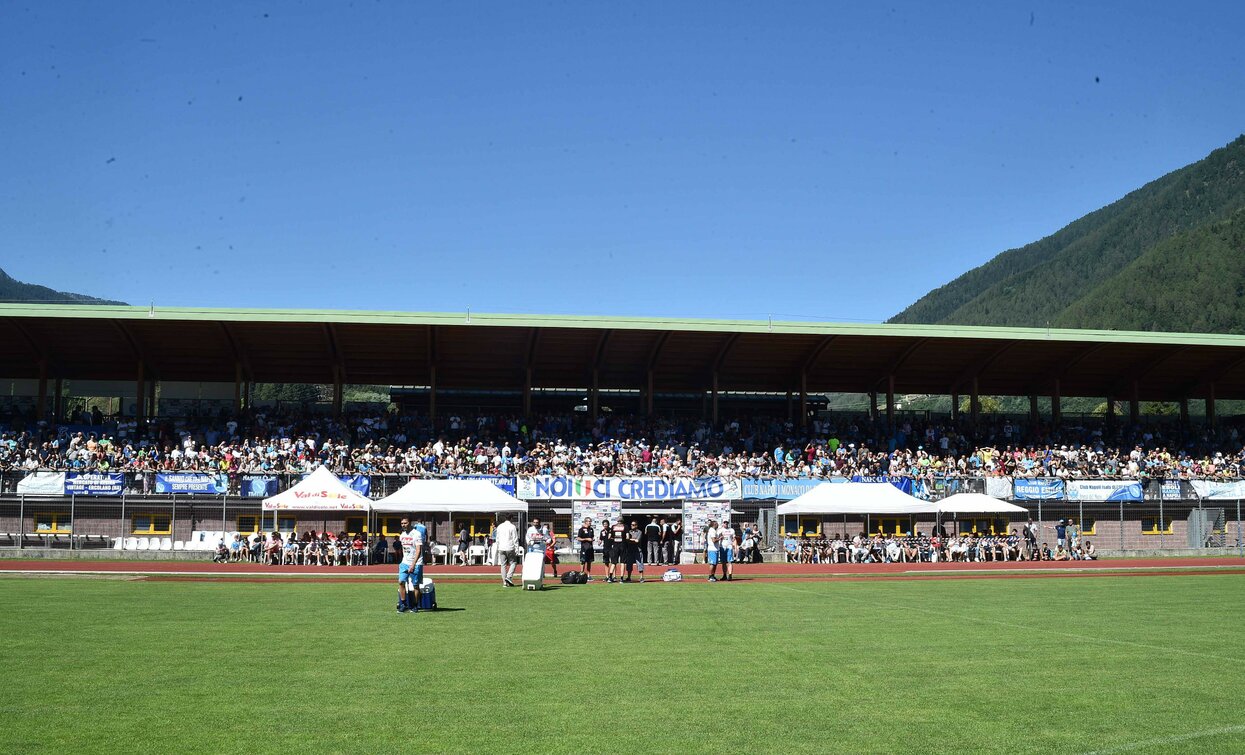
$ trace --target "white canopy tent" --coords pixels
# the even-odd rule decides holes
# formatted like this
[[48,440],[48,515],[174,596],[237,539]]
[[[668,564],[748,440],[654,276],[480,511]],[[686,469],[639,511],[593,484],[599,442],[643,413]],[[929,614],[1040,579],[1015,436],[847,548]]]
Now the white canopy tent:
[[527,503],[508,494],[487,480],[458,479],[454,480],[432,479],[413,479],[391,495],[373,503],[373,510],[377,512],[406,512],[493,513],[505,511],[517,511],[526,514],[528,507]]
[[1026,508],[980,493],[959,493],[947,497],[936,503],[936,509],[939,516],[948,515],[987,513],[1028,513]]
[[808,514],[903,514],[933,513],[934,507],[902,492],[889,483],[827,483],[817,485],[807,492],[775,508],[778,516]]

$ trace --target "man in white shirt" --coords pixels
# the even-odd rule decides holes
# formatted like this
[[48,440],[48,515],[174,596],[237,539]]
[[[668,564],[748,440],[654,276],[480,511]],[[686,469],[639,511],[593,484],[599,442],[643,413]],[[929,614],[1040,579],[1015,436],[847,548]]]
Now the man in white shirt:
[[[423,529],[411,526],[409,519],[403,518],[401,522],[402,532],[399,538],[403,550],[403,554],[398,571],[398,587],[399,601],[397,607],[399,613],[408,611],[415,612],[418,607],[418,591],[422,576],[424,557],[424,534]],[[413,586],[408,591],[408,582]]]
[[708,578],[708,582],[717,582],[716,573],[719,557],[719,550],[720,534],[715,520],[710,520],[708,526],[706,534],[705,545],[706,559],[710,566],[710,572]]
[[719,530],[719,560],[722,564],[723,576],[726,581],[731,581],[733,577],[733,564],[735,560],[737,541],[736,532],[729,519],[724,519]]
[[512,580],[516,567],[519,561],[519,542],[517,528],[511,520],[511,515],[503,512],[502,517],[503,521],[497,525],[494,534],[497,550],[497,554],[501,567],[502,585],[508,587],[515,586]]

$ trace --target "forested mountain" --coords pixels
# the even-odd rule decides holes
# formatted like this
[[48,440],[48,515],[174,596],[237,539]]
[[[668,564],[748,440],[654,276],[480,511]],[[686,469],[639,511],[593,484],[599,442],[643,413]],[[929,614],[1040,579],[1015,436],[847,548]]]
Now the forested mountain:
[[57,291],[43,286],[25,283],[15,280],[0,268],[0,302],[40,302],[70,304],[105,304],[118,305],[124,303],[115,301],[105,300],[79,294]]
[[1073,222],[1052,235],[1021,248],[1009,250],[926,295],[889,321],[895,322],[1245,333],[1245,139],[1244,135],[1200,161],[1155,180],[1114,203]]

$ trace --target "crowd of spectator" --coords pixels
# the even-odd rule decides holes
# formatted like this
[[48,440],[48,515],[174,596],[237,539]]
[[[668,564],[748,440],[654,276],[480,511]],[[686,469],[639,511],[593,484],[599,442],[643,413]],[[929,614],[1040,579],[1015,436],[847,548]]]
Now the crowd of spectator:
[[[1097,552],[1092,541],[1079,539],[1074,531],[1058,539],[1054,550],[1045,542],[1038,543],[1035,529],[1030,523],[1019,532],[1014,528],[1006,534],[980,533],[965,533],[948,535],[944,532],[900,534],[862,533],[850,537],[838,533],[823,537],[819,536],[789,537],[783,542],[787,561],[810,564],[868,563],[993,562],[1096,560]],[[1062,521],[1058,532],[1067,530]]]
[[512,415],[482,415],[465,419],[454,413],[434,424],[424,415],[384,412],[335,418],[291,410],[262,410],[196,419],[158,419],[141,427],[132,420],[111,421],[95,413],[89,426],[40,423],[21,417],[9,418],[0,437],[0,472],[44,470],[90,471],[254,473],[305,473],[322,464],[340,474],[436,476],[469,474],[699,477],[820,478],[880,475],[920,477],[1191,478],[1238,478],[1245,475],[1245,449],[1237,426],[1180,430],[1174,426],[1066,423],[1060,429],[1003,418],[985,420],[973,428],[965,421],[901,419],[892,432],[883,420],[861,415],[811,419],[806,430],[790,420],[758,417],[729,420],[714,426],[704,420],[605,415],[595,421],[583,414],[547,415],[529,420]]

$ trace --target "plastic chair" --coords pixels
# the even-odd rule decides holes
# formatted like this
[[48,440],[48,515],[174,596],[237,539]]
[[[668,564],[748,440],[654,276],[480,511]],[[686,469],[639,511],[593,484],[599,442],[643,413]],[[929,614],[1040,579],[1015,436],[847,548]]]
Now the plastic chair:
[[122,537],[117,537],[113,539],[113,543],[112,548],[115,550],[123,550],[124,540]]
[[137,539],[136,550],[144,551],[149,550],[149,539],[145,537],[141,537]]
[[437,558],[440,557],[443,564],[448,564],[448,555],[449,551],[447,546],[443,544],[437,544],[432,547],[433,563],[435,564]]
[[171,538],[166,537],[159,540],[159,550],[164,551],[172,551],[172,542]]
[[181,551],[185,550],[185,544],[182,540],[177,540],[172,543],[172,550],[177,551]]
[[471,545],[468,549],[468,564],[471,564],[475,559],[479,559],[479,563],[483,566],[487,551],[486,547],[482,545]]
[[123,549],[128,550],[137,550],[137,538],[132,536],[124,538],[123,543]]

